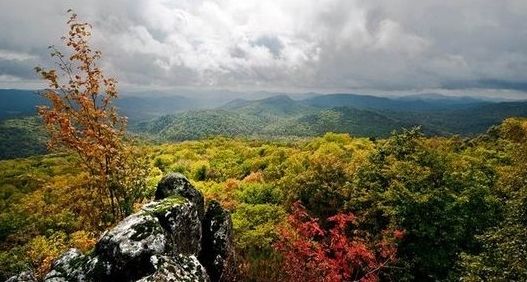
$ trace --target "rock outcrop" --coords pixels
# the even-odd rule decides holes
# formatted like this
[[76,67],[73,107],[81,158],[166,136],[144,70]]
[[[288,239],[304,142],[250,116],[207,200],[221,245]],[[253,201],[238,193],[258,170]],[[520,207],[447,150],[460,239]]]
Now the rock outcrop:
[[232,228],[232,222],[229,213],[221,207],[219,203],[215,201],[211,201],[208,206],[203,222],[202,245],[202,251],[199,256],[199,259],[207,270],[212,281],[220,281],[231,280],[235,272],[234,251],[231,239]]
[[[232,280],[234,268],[232,238],[232,225],[230,214],[216,202],[211,202],[205,211],[204,199],[201,193],[193,187],[182,174],[170,174],[161,180],[156,191],[156,201],[144,206],[141,211],[126,218],[113,228],[102,235],[91,254],[85,255],[74,249],[69,250],[54,262],[52,269],[45,277],[44,282],[79,281],[223,281]],[[9,279],[10,282],[29,281],[30,274],[24,273]]]

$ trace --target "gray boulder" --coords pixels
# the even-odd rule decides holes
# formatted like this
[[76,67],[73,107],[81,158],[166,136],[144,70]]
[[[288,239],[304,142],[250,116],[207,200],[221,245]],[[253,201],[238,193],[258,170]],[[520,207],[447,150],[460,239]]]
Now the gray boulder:
[[201,282],[210,281],[207,273],[205,269],[197,259],[195,256],[187,256],[180,254],[172,257],[166,256],[152,256],[152,263],[155,268],[155,272],[137,281],[144,282],[173,281],[190,281]]
[[168,241],[166,251],[173,254],[198,255],[201,248],[202,226],[198,213],[199,210],[204,208],[198,206],[187,199],[180,196],[172,196],[165,199],[160,203],[154,202],[143,209],[148,213],[156,217],[165,232],[165,237]]
[[26,272],[23,272],[6,280],[6,282],[37,282],[37,280],[34,275],[33,272],[29,271],[24,271]]
[[202,242],[203,252],[201,252],[199,259],[207,270],[212,281],[230,281],[234,279],[234,269],[235,265],[234,256],[234,251],[232,239],[232,235],[233,229],[230,215],[217,201],[211,201],[209,204],[203,220],[203,237]]
[[84,267],[89,258],[83,255],[79,250],[75,249],[70,249],[55,261],[52,266],[52,270],[45,276],[44,281],[49,282],[63,282],[71,280],[72,281],[83,281],[87,280],[86,273]]
[[164,230],[160,224],[158,218],[151,214],[143,211],[128,217],[111,230],[103,234],[102,238],[97,242],[95,250],[99,264],[108,267],[103,267],[104,271],[90,275],[100,278],[111,278],[112,280],[127,281],[134,281],[154,271],[154,267],[150,263],[151,256],[159,254],[164,254],[167,248],[167,239]]
[[[69,250],[55,261],[50,272],[46,275],[44,281],[49,282],[86,281],[220,281],[228,268],[228,260],[232,255],[232,222],[229,214],[216,201],[210,204],[206,214],[202,194],[192,186],[186,178],[179,174],[170,174],[159,183],[155,201],[143,207],[141,211],[126,218],[113,228],[102,235],[91,254],[85,255],[74,249]],[[24,281],[29,282],[36,281],[29,272],[11,278],[7,281],[12,282]]]
[[155,200],[159,200],[173,196],[181,196],[188,199],[191,203],[195,204],[198,209],[198,215],[201,220],[204,214],[204,199],[202,194],[197,190],[193,186],[185,176],[179,173],[171,173],[166,176],[158,183],[157,188],[155,194]]

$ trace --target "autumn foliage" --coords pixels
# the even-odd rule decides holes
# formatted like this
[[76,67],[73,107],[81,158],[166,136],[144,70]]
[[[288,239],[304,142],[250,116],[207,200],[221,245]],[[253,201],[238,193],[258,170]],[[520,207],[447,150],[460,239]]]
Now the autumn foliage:
[[[378,281],[378,274],[381,269],[395,260],[396,250],[395,244],[384,240],[377,244],[372,244],[360,236],[354,235],[350,229],[357,219],[353,214],[339,213],[327,219],[330,229],[324,229],[318,219],[311,217],[300,203],[295,202],[292,213],[288,218],[289,226],[282,228],[280,232],[281,238],[274,246],[284,256],[284,270],[289,281]],[[400,239],[403,231],[396,231],[394,236]]]
[[125,141],[126,118],[118,114],[113,102],[118,96],[116,79],[106,77],[97,63],[101,56],[101,52],[90,47],[91,27],[88,23],[80,22],[72,11],[68,21],[69,30],[66,36],[62,37],[66,46],[70,49],[71,54],[67,56],[56,48],[50,45],[51,55],[55,59],[59,69],[44,69],[40,67],[36,68],[37,73],[48,82],[48,89],[43,91],[42,95],[49,101],[50,105],[39,107],[38,111],[50,135],[50,148],[66,149],[76,153],[80,161],[80,165],[88,171],[90,178],[87,185],[89,189],[94,191],[98,198],[100,209],[108,211],[111,216],[111,221],[121,218],[131,212],[132,206],[139,193],[139,189],[143,186],[144,171],[140,159],[131,147]]

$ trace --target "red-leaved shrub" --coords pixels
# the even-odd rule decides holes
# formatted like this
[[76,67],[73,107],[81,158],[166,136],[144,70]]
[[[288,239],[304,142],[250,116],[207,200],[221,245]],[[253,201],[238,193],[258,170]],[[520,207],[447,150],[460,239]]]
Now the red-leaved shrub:
[[[333,282],[344,281],[362,281],[366,282],[379,280],[379,271],[395,260],[396,247],[392,240],[382,240],[377,243],[369,242],[361,236],[351,234],[365,234],[358,232],[350,232],[355,222],[355,215],[340,213],[327,219],[330,227],[326,229],[322,228],[317,218],[312,218],[299,202],[294,204],[292,213],[288,218],[289,225],[280,230],[280,240],[275,244],[275,248],[282,254],[285,274],[288,281],[329,281]],[[404,231],[396,230],[391,238],[399,239],[404,235]]]

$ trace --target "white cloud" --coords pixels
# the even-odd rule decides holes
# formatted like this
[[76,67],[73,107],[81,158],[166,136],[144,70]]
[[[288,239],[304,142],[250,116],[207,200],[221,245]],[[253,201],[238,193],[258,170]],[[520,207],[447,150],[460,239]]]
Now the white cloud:
[[0,81],[3,82],[16,82],[21,81],[21,78],[15,76],[2,74],[1,76],[0,74]]
[[22,71],[9,64],[2,68],[3,61],[9,60],[45,62],[46,45],[53,44],[64,30],[65,10],[72,7],[81,17],[94,24],[94,42],[103,51],[105,67],[116,74],[123,84],[143,86],[190,86],[298,88],[328,88],[412,89],[444,87],[453,81],[475,82],[484,80],[518,82],[527,81],[527,7],[525,0],[483,0],[479,1],[403,0],[324,0],[307,2],[302,0],[130,0],[71,2],[60,0],[38,1],[1,1],[0,26],[9,27],[0,37],[0,75],[13,75],[10,70]]
[[23,61],[27,60],[34,59],[37,57],[33,55],[27,53],[14,51],[10,50],[4,50],[0,49],[0,60],[8,60]]

